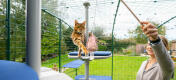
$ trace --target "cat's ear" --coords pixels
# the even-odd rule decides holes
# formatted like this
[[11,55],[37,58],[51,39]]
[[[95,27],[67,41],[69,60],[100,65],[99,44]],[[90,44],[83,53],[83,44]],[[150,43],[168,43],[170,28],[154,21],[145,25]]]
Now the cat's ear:
[[84,25],[86,24],[86,21],[85,21],[81,24]]
[[79,24],[78,23],[77,19],[76,21],[75,19],[75,25]]

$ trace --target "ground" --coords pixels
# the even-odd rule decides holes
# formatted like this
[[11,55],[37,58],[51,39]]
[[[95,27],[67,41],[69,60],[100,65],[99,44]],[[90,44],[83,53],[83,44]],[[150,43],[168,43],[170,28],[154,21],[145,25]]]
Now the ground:
[[[113,57],[114,62],[113,60],[114,67],[113,65],[113,69],[112,71],[112,58],[96,60],[91,61],[90,64],[90,75],[96,75],[107,76],[111,76],[112,72],[113,71],[113,76],[113,80],[136,80],[136,75],[138,70],[140,66],[143,61],[147,60],[148,57],[144,56],[117,56],[117,55]],[[75,75],[75,69],[73,69],[69,68],[71,69],[67,69],[63,72],[65,73],[74,79]],[[84,75],[84,63],[78,70],[78,75]],[[58,58],[54,58],[56,59],[52,59],[52,61],[47,61],[49,62],[47,63],[45,63],[44,66],[46,66],[52,64],[52,63],[48,63],[50,62],[57,62],[58,60]],[[72,60],[69,59],[67,62],[66,58],[64,63],[66,63]],[[176,76],[176,75],[175,73],[175,78]],[[175,80],[176,80],[176,79],[172,79]],[[174,71],[176,72],[176,70]]]

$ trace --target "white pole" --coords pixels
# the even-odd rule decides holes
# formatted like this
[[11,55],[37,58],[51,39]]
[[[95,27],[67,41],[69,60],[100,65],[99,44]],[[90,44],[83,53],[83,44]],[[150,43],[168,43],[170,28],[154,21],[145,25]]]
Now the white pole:
[[38,75],[40,75],[40,71],[41,59],[41,0],[27,0],[27,17],[26,21],[27,25],[27,39],[26,43],[27,41],[26,48],[27,53],[26,56],[26,61],[27,59],[26,63],[36,71]]
[[[89,25],[88,26],[89,22],[88,24],[89,19],[88,21],[89,17],[89,16],[88,12],[89,14],[88,8],[89,10],[90,3],[89,2],[85,2],[83,5],[85,6],[85,12],[86,26],[86,34],[85,32],[86,36],[85,37],[86,41],[85,42],[89,41],[88,40],[88,36],[89,37],[88,33],[89,27],[88,29]],[[89,59],[86,59],[85,62],[85,80],[89,80]],[[89,55],[84,55],[87,56]]]
[[85,13],[86,25],[86,34],[85,32],[86,36],[85,37],[87,43],[88,39],[89,35],[88,36],[89,26],[89,9],[90,3],[89,2],[85,2],[83,5],[85,6]]

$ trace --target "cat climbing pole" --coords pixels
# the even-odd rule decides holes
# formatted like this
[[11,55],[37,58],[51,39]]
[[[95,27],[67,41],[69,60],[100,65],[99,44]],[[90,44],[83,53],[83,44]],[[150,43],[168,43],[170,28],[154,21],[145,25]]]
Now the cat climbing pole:
[[[85,75],[79,75],[75,77],[75,80],[103,80],[101,79],[106,80],[112,80],[112,77],[110,76],[94,76],[96,75],[89,76],[89,61],[90,61],[92,60],[89,55],[91,54],[87,55],[83,55],[85,54],[81,53],[81,58],[78,57],[78,52],[70,52],[68,55],[69,58],[80,59],[82,59],[84,61],[85,65]],[[85,39],[85,43],[87,42],[89,37],[88,33],[89,29],[89,8],[90,4],[89,2],[86,2],[82,4],[85,6],[85,14],[86,24]],[[109,51],[95,51],[94,54],[94,59],[103,59],[108,58],[112,56],[112,53]]]
[[[85,45],[88,40],[89,35],[88,34],[88,28],[89,30],[88,25],[89,27],[88,23],[89,19],[88,20],[89,14],[88,15],[89,10],[88,12],[90,4],[89,2],[85,2],[83,5],[85,6],[85,13],[86,17],[85,15],[86,23],[86,29],[85,33],[86,31],[85,36],[85,41],[86,39],[85,43]],[[89,58],[85,59],[85,80],[89,80],[89,59],[87,59]],[[87,55],[86,54],[86,56],[87,56]]]

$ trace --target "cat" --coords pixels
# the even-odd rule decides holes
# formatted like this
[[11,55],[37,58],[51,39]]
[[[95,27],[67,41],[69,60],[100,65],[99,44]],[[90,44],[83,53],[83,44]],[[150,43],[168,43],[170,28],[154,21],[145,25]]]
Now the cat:
[[71,36],[73,43],[79,47],[78,52],[78,57],[81,57],[81,51],[82,51],[86,54],[84,55],[88,55],[88,51],[84,45],[85,33],[85,28],[86,30],[85,26],[86,22],[85,21],[82,23],[78,23],[77,19],[76,21],[75,19],[75,25]]

